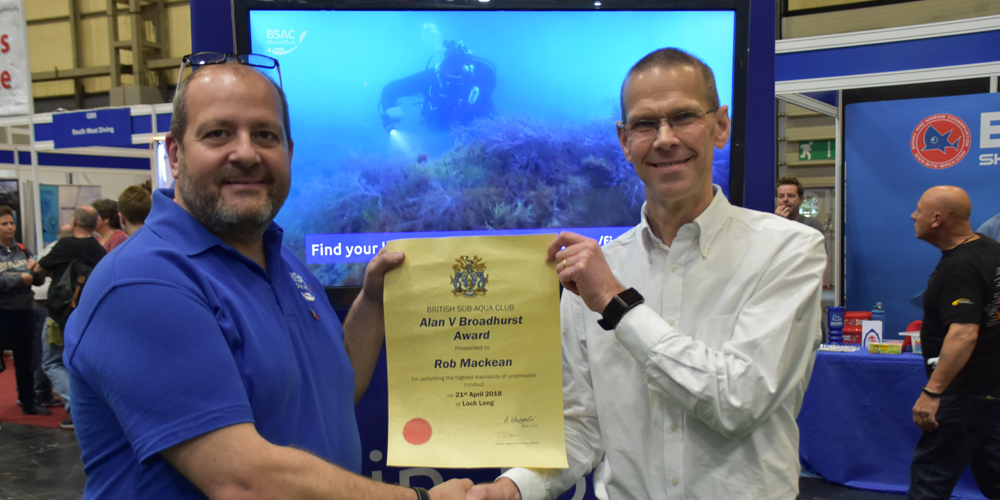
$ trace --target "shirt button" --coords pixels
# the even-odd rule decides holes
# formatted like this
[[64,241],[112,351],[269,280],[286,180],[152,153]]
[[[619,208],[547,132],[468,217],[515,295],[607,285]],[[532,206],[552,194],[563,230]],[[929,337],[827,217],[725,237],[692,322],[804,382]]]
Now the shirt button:
[[673,486],[677,486],[679,483],[678,479],[674,478],[676,479],[672,479],[671,482]]
[[679,267],[675,264],[673,265],[671,265],[670,270],[673,272],[677,272],[678,268]]
[[673,325],[675,322],[676,321],[674,317],[669,317],[668,316],[667,321],[669,325]]
[[703,247],[702,250],[703,253],[707,253],[708,251],[708,247]]
[[670,430],[673,431],[677,431],[677,427],[678,428],[676,424],[671,424],[670,426]]

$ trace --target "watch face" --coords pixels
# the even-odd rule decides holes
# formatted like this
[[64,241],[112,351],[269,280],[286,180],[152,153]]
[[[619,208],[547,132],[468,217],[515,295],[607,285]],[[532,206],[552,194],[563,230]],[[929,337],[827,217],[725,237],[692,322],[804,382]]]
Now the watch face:
[[598,322],[601,327],[607,330],[612,330],[616,327],[624,313],[636,305],[644,302],[644,298],[634,288],[630,288],[616,295],[615,295],[602,314],[603,318]]
[[632,305],[643,302],[644,298],[634,288],[630,288],[615,296],[622,302],[623,305],[627,306]]

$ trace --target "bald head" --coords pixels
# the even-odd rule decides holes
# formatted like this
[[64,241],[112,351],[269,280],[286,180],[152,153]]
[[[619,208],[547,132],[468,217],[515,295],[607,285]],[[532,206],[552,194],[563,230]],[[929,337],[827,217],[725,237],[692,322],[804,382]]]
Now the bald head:
[[189,118],[187,103],[187,95],[190,90],[189,88],[195,80],[200,79],[202,84],[213,84],[213,80],[226,77],[262,79],[267,81],[276,93],[280,104],[284,129],[287,141],[291,139],[290,128],[290,120],[286,96],[281,88],[274,81],[250,67],[236,62],[230,62],[222,64],[207,65],[188,75],[180,84],[175,92],[170,133],[183,148],[183,140],[187,129]]
[[910,217],[914,222],[916,237],[925,240],[943,250],[952,248],[973,234],[969,220],[971,212],[971,202],[969,196],[963,189],[953,186],[936,186],[927,190],[921,197],[917,204],[917,208]]
[[926,190],[921,199],[927,202],[929,208],[934,211],[939,212],[951,223],[962,222],[968,223],[971,212],[971,201],[967,193],[961,188],[954,186],[936,186]]

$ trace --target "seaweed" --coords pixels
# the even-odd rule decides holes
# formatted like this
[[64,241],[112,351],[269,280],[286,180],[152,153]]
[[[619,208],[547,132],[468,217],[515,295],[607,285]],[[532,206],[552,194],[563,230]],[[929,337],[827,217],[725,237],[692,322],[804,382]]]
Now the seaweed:
[[[606,119],[566,124],[547,122],[528,116],[510,115],[479,118],[468,125],[452,129],[456,144],[438,159],[421,155],[410,159],[355,155],[339,166],[340,175],[311,177],[296,185],[298,195],[285,210],[312,215],[286,220],[284,242],[304,257],[304,234],[581,227],[632,226],[638,221],[645,190],[629,163],[624,160],[617,138]],[[323,283],[360,282],[364,264],[349,266],[311,266]]]

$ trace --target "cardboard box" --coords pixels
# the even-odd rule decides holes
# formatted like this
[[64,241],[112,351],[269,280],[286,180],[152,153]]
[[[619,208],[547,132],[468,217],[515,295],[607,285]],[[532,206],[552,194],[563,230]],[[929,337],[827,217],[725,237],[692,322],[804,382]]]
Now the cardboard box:
[[845,328],[843,335],[843,344],[862,344],[862,335],[860,331],[853,333],[848,333]]
[[871,311],[846,311],[844,314],[844,331],[846,332],[849,328],[856,327],[860,329],[862,325],[862,321],[871,319]]
[[886,340],[888,341],[872,342],[868,342],[868,349],[869,353],[878,354],[902,354],[902,341],[894,340]]

